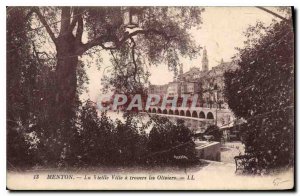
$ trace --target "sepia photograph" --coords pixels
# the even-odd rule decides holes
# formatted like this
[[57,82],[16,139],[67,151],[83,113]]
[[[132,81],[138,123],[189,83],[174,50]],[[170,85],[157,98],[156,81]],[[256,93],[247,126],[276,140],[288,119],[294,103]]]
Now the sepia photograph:
[[180,190],[293,190],[295,185],[295,11],[293,6],[210,7],[190,6],[102,6],[6,6],[6,185],[8,190]]

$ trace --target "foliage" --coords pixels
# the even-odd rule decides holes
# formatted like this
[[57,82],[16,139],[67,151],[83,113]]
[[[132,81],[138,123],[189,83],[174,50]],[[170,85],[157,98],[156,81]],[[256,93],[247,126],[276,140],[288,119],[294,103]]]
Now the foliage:
[[180,56],[193,58],[201,47],[195,45],[189,32],[192,27],[200,27],[202,8],[192,7],[138,7],[135,11],[139,16],[139,28],[128,29],[124,23],[124,11],[132,9],[127,7],[7,7],[7,104],[8,144],[9,150],[7,159],[22,165],[22,160],[34,160],[38,164],[50,166],[64,166],[82,163],[95,165],[116,163],[124,165],[133,162],[138,162],[140,155],[148,151],[147,146],[147,137],[131,116],[126,117],[126,122],[113,122],[104,115],[99,119],[95,110],[90,105],[83,105],[78,97],[86,90],[85,85],[88,81],[85,71],[87,65],[81,57],[87,55],[95,62],[101,59],[101,50],[106,50],[111,56],[112,67],[111,74],[105,79],[107,83],[106,87],[121,92],[145,94],[145,85],[149,76],[148,66],[163,63],[167,64],[171,70],[175,71]]
[[242,131],[243,139],[246,148],[246,152],[257,157],[261,169],[269,169],[276,168],[293,164],[294,149],[294,112],[294,33],[292,23],[292,18],[286,21],[276,22],[269,27],[265,27],[261,24],[256,25],[256,27],[251,27],[246,34],[248,38],[244,49],[240,49],[237,61],[239,67],[236,71],[225,74],[225,93],[229,106],[233,111],[237,117],[246,119],[247,123]]
[[115,166],[134,165],[140,162],[140,157],[146,153],[147,138],[143,130],[147,127],[138,128],[138,122],[130,115],[125,116],[125,123],[119,120],[113,121],[107,116],[106,112],[102,112],[99,117],[95,108],[94,105],[88,102],[81,108],[79,124],[78,130],[75,135],[74,139],[71,143],[72,158],[66,162],[76,166],[87,167],[103,165],[113,165]]
[[246,146],[245,153],[255,156],[258,160],[257,167],[253,172],[260,172],[264,169],[268,171],[272,169],[276,169],[284,167],[293,165],[294,157],[294,124],[294,118],[292,110],[287,110],[285,111],[277,111],[270,113],[266,115],[262,118],[255,118],[250,120],[246,123],[242,132],[242,141]]
[[110,158],[114,151],[114,138],[112,132],[114,128],[113,122],[103,113],[99,119],[96,109],[88,103],[81,108],[80,116],[79,125],[73,141],[71,144],[71,151],[73,154],[72,158],[71,163],[76,165],[77,164],[83,166],[87,165],[92,166],[96,165],[110,162]]
[[[167,65],[171,71],[176,72],[179,65],[179,56],[190,57],[195,57],[201,48],[194,43],[188,30],[194,27],[198,27],[202,23],[201,14],[205,9],[194,7],[135,7],[134,9],[126,7],[114,7],[110,8],[84,8],[86,25],[87,29],[89,42],[93,43],[99,38],[105,37],[105,40],[96,44],[100,48],[109,50],[112,66],[110,70],[111,74],[103,79],[102,83],[106,91],[111,89],[126,92],[131,92],[137,89],[142,90],[148,81],[149,74],[148,70],[150,66],[157,66],[163,63]],[[130,10],[135,12],[139,18],[138,27],[129,31],[124,24],[124,13]]]
[[34,151],[30,148],[30,144],[26,140],[24,135],[19,133],[17,130],[13,129],[9,129],[7,133],[7,144],[7,164],[8,162],[7,168],[13,170],[14,170],[19,167],[31,167],[35,162]]
[[211,135],[213,136],[212,140],[215,141],[219,141],[220,143],[223,134],[222,133],[222,132],[218,126],[216,125],[211,125],[205,130],[204,135]]
[[40,67],[35,53],[31,50],[30,36],[26,33],[29,28],[29,23],[26,19],[26,9],[16,8],[11,9],[7,17],[7,44],[7,114],[7,159],[9,164],[12,168],[20,166],[27,166],[33,163],[36,143],[37,143],[32,136],[36,133],[33,125],[42,117],[40,112],[44,109],[42,92],[43,86],[43,82],[39,77],[44,67]]
[[[125,121],[123,122],[119,120],[112,121],[104,111],[99,118],[97,112],[94,106],[90,104],[86,104],[82,108],[80,124],[81,123],[80,129],[76,134],[74,141],[72,143],[73,159],[69,160],[69,164],[89,167],[91,166],[108,165],[120,166],[129,165],[134,165],[150,163],[149,160],[158,164],[168,164],[176,162],[175,156],[185,155],[190,161],[195,159],[194,145],[191,132],[186,126],[185,128],[183,121],[179,121],[175,124],[164,118],[153,117],[148,123],[140,125],[138,117],[130,113],[124,115]],[[151,123],[155,123],[151,130],[149,136],[145,131]]]
[[176,162],[176,157],[184,156],[187,158],[182,161],[195,161],[195,147],[194,143],[192,139],[192,133],[184,124],[183,120],[178,120],[176,124],[173,123],[164,117],[159,117],[155,116],[157,117],[153,117],[154,124],[150,132],[149,137],[149,141],[148,145],[149,151],[148,160],[155,163],[163,163],[163,164]]

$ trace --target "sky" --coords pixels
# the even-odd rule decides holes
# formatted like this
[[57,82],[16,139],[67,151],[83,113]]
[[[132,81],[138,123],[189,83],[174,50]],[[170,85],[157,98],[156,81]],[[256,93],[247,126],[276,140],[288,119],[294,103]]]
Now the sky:
[[[243,33],[249,25],[255,25],[258,20],[268,25],[272,22],[272,19],[278,19],[272,15],[255,7],[205,7],[205,12],[202,13],[202,19],[203,23],[200,29],[193,28],[190,32],[196,43],[206,47],[208,56],[209,66],[209,70],[220,62],[222,58],[226,61],[230,61],[233,56],[237,53],[236,47],[243,47],[243,42],[245,41],[245,37]],[[101,89],[101,79],[108,69],[104,69],[110,65],[109,59],[104,57],[108,54],[103,53],[103,62],[99,71],[94,64],[86,70],[89,78],[88,92],[80,97],[84,100],[88,98],[94,101],[96,101]],[[173,73],[168,70],[167,66],[163,64],[157,67],[153,66],[149,69],[151,74],[150,79],[151,84],[165,84],[173,80]],[[184,72],[189,70],[193,66],[201,68],[202,50],[197,58],[190,60],[189,58],[185,59],[181,58],[181,62],[183,65]],[[269,7],[268,9],[276,12],[276,8]]]

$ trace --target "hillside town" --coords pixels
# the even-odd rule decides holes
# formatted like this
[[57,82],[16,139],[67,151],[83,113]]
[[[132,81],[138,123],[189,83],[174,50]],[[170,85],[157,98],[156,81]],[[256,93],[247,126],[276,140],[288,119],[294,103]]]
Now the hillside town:
[[235,70],[238,66],[232,62],[224,62],[222,58],[218,66],[216,66],[209,70],[209,65],[206,47],[203,51],[202,62],[202,67],[191,67],[187,72],[183,73],[183,65],[180,66],[180,70],[178,76],[174,76],[174,81],[167,83],[169,84],[155,85],[149,85],[149,94],[157,94],[163,96],[173,97],[175,96],[180,97],[184,95],[187,96],[192,96],[198,94],[199,97],[197,105],[198,107],[227,109],[228,107],[223,94],[224,88],[224,73],[227,71]]
[[[201,122],[195,123],[191,120],[187,124],[189,127],[197,132],[204,132],[209,125],[215,124],[224,129],[224,133],[225,137],[229,137],[230,133],[233,137],[237,137],[236,131],[231,131],[227,130],[232,127],[236,121],[235,116],[229,108],[224,96],[224,73],[227,71],[232,71],[236,70],[238,66],[232,62],[225,62],[221,59],[220,63],[216,66],[209,69],[208,55],[205,47],[204,46],[202,57],[202,67],[192,67],[187,72],[183,72],[183,66],[181,65],[178,76],[174,77],[174,81],[160,85],[150,85],[148,93],[160,95],[161,97],[165,96],[171,99],[177,97],[179,98],[184,96],[187,97],[187,107],[181,107],[180,100],[177,104],[178,108],[171,110],[169,105],[165,110],[160,110],[160,108],[154,108],[149,110],[150,113],[158,113],[198,118],[203,119]],[[198,97],[195,109],[191,108],[193,96],[198,94]]]

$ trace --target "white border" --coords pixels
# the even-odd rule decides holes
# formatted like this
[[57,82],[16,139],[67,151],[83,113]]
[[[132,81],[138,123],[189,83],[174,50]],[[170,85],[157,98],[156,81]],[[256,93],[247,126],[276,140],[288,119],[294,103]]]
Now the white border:
[[[79,0],[8,0],[2,0],[0,3],[0,15],[1,13],[0,22],[1,26],[0,33],[0,47],[1,55],[0,59],[1,63],[0,70],[0,77],[1,83],[0,94],[1,100],[0,105],[1,109],[0,116],[1,150],[0,148],[1,158],[1,176],[0,180],[1,186],[1,195],[8,194],[10,193],[6,189],[6,10],[5,6],[41,6],[45,5],[52,6],[58,5],[63,6],[73,5],[80,6],[118,6],[122,5],[133,6],[165,6],[169,5],[178,6],[259,6],[295,6],[296,12],[299,11],[299,0],[253,0],[249,1],[235,0],[203,0],[199,1],[193,0],[178,1],[172,0],[115,0],[111,1],[105,0],[91,0],[87,1]],[[296,15],[296,27],[299,27],[299,19],[297,19],[298,12]],[[297,142],[299,142],[299,133],[297,129]],[[295,57],[299,57],[299,49]],[[297,39],[299,36],[299,30],[297,30]],[[299,76],[299,69],[298,67],[297,72],[298,78]],[[298,114],[297,120],[299,123],[300,118]],[[298,159],[297,168],[298,172],[299,161]],[[300,96],[296,96],[298,102]],[[198,194],[208,194],[203,192]],[[181,193],[171,193],[174,194],[183,194]],[[299,78],[297,84],[299,87]],[[298,46],[298,38],[296,45]],[[70,195],[74,193],[66,193]],[[217,193],[210,194],[208,195],[213,195]],[[299,183],[297,183],[298,190]],[[62,193],[55,193],[60,195]],[[105,194],[103,191],[101,194]]]
[[170,0],[153,0],[149,1],[145,0],[115,0],[111,1],[105,0],[91,0],[87,1],[77,0],[51,0],[53,1],[42,0],[36,1],[38,0],[5,0],[5,5],[13,5],[26,6],[33,5],[37,6],[48,5],[60,5],[93,6],[108,6],[133,5],[137,6],[141,5],[146,6],[170,6],[168,5],[177,6],[189,6],[187,5],[194,6],[259,6],[257,5],[264,6],[290,6],[295,4],[296,0],[284,0],[286,1],[278,0],[252,0],[247,2],[239,0],[203,0],[199,1],[191,0],[178,1]]

